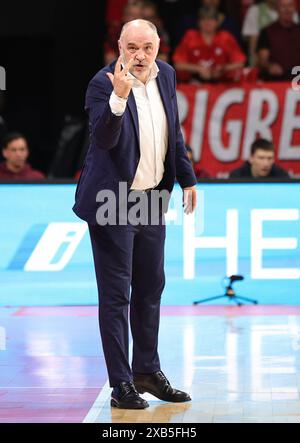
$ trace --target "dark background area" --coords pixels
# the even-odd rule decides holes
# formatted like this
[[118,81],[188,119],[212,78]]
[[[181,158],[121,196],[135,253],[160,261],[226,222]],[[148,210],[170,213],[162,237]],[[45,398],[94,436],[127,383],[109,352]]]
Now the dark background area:
[[105,33],[104,23],[105,9],[105,1],[91,0],[84,2],[76,2],[69,0],[27,0],[23,2],[15,0],[1,3],[0,28],[0,65],[6,68],[6,90],[3,94],[3,115],[8,130],[17,130],[22,132],[28,137],[31,149],[31,162],[33,166],[45,171],[54,154],[59,134],[66,114],[73,117],[84,118],[83,104],[87,83],[102,65],[102,43]]

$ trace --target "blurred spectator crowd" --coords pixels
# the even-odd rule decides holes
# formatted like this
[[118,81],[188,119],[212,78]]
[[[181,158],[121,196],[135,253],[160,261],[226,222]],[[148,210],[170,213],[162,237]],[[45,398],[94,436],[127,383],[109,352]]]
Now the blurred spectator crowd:
[[[158,57],[174,66],[177,72],[178,81],[188,83],[228,83],[255,82],[260,79],[266,81],[288,81],[292,79],[292,68],[300,65],[300,0],[267,0],[263,1],[247,0],[162,0],[158,1],[140,0],[111,0],[107,2],[106,21],[106,38],[103,43],[104,53],[104,64],[110,63],[118,57],[118,40],[122,26],[125,22],[139,18],[149,20],[156,25],[160,39],[160,49]],[[3,161],[0,165],[0,179],[43,179],[43,175],[31,168],[28,163],[29,148],[25,137],[18,133],[13,133],[4,138],[2,145]],[[277,168],[274,162],[274,145],[269,141],[261,139],[257,145],[253,142],[250,159],[238,170],[231,172],[230,177],[287,177],[286,172]],[[210,175],[203,169],[195,165],[195,171],[198,178],[206,178]],[[187,147],[191,162],[193,158],[192,149]]]
[[[268,0],[257,2],[253,0],[200,0],[186,3],[186,8],[180,8],[180,0],[176,1],[120,0],[112,0],[108,3],[107,18],[107,38],[104,44],[105,63],[109,63],[117,57],[118,53],[117,41],[123,24],[130,20],[141,18],[152,21],[157,27],[161,41],[159,58],[173,64],[177,72],[178,80],[182,82],[230,82],[255,81],[260,78],[264,80],[281,81],[292,79],[292,67],[300,65],[300,0]],[[159,15],[167,3],[173,3],[174,19],[177,23],[174,36],[174,27],[169,24],[170,18]],[[176,14],[176,6],[183,13],[179,18]]]

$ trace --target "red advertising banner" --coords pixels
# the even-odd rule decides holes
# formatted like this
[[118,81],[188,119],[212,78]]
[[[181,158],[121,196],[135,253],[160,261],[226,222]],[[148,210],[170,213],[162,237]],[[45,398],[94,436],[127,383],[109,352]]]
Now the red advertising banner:
[[229,171],[240,166],[250,156],[250,145],[258,136],[274,141],[276,152],[276,163],[288,170],[291,176],[300,178],[300,90],[295,90],[291,87],[291,83],[262,83],[250,84],[240,86],[208,85],[178,85],[177,91],[180,120],[187,145],[191,146],[196,163],[213,177],[223,178],[228,176]]

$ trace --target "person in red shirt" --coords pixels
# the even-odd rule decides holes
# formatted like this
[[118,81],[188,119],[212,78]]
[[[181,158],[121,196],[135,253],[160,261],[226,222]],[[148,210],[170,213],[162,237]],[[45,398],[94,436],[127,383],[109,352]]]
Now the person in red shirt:
[[33,169],[27,161],[29,154],[28,144],[26,138],[20,133],[8,133],[4,138],[2,152],[5,161],[0,164],[0,179],[11,180],[41,180],[45,179],[45,175],[38,171]]
[[174,64],[180,81],[187,81],[192,79],[206,82],[229,81],[235,80],[235,76],[239,75],[246,61],[246,57],[240,48],[234,37],[227,31],[218,30],[218,12],[213,8],[201,8],[199,12],[199,30],[188,30],[179,45],[175,50],[173,57]]
[[122,19],[122,12],[124,8],[127,4],[129,0],[111,0],[107,2],[106,7],[106,23],[108,24],[115,23],[119,23]]

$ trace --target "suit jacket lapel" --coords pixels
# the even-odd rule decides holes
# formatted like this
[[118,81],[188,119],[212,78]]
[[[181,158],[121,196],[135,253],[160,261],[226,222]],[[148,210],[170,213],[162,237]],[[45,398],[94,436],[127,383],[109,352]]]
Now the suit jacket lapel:
[[[134,97],[133,91],[131,89],[131,91],[128,98],[127,105],[131,113],[133,120],[134,126],[136,133],[138,141],[139,141],[139,129],[138,116],[136,104]],[[112,73],[114,73],[115,65],[116,65],[116,61],[115,61],[109,66],[111,74]],[[139,142],[138,145],[139,147]]]
[[[133,92],[131,91],[128,98],[127,105],[131,113],[133,120],[136,133],[138,141],[139,141],[139,129],[138,116],[136,104]],[[139,146],[139,143],[138,144]]]
[[168,93],[168,85],[167,80],[164,74],[159,71],[157,78],[157,83],[159,91],[161,96],[165,111],[168,125],[168,132],[169,144],[171,143],[170,136],[171,138],[172,130],[172,123],[171,118],[172,114],[171,99]]
[[[171,142],[170,138],[172,133],[172,122],[171,117],[172,115],[171,100],[168,93],[168,85],[167,80],[163,74],[159,71],[157,78],[156,77],[158,87],[162,100],[166,115],[168,125],[169,145]],[[139,141],[139,126],[137,109],[136,104],[134,97],[133,91],[131,91],[128,100],[127,105],[130,111],[132,116],[137,138]]]

